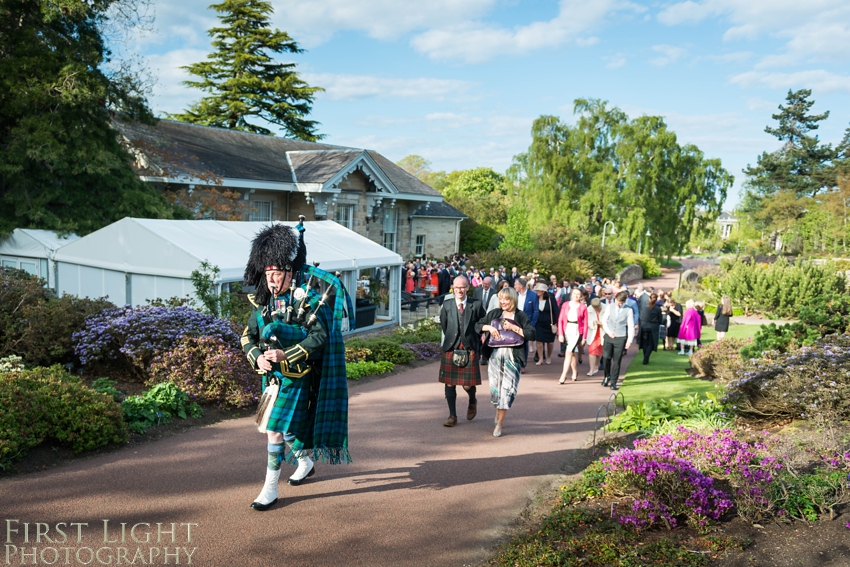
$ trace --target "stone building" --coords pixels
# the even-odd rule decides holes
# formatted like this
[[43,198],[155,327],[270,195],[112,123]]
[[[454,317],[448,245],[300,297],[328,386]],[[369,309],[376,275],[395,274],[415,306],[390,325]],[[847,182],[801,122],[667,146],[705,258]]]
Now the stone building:
[[187,188],[191,190],[208,186],[239,192],[245,204],[242,221],[295,221],[303,214],[308,220],[332,220],[407,258],[425,255],[448,256],[457,251],[461,222],[466,216],[442,200],[441,194],[375,151],[267,136],[164,120],[153,126],[115,122],[124,140],[135,156],[141,179],[169,191]]

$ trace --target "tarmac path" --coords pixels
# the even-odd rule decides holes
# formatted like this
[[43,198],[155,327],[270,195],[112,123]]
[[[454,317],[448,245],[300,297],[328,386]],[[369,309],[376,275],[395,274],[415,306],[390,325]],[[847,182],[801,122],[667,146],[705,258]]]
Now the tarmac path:
[[[138,447],[81,460],[56,469],[0,480],[0,532],[4,545],[1,565],[151,565],[315,567],[319,566],[474,566],[488,559],[533,498],[563,474],[582,451],[595,422],[597,409],[608,401],[612,390],[600,386],[601,376],[587,377],[587,356],[577,383],[557,384],[562,359],[557,357],[551,366],[531,366],[521,379],[516,401],[507,416],[502,438],[492,437],[494,410],[489,401],[485,366],[482,370],[478,417],[466,421],[466,395],[458,392],[459,425],[451,429],[441,426],[448,414],[435,363],[369,383],[353,384],[350,393],[350,446],[354,464],[334,466],[318,463],[315,475],[297,488],[281,483],[281,500],[265,514],[248,509],[263,483],[266,458],[265,440],[248,418],[226,421]],[[676,284],[673,274],[651,281],[657,288],[670,289]],[[622,363],[625,370],[637,350],[632,346]],[[56,530],[70,534],[66,542]],[[283,479],[295,469],[284,469]],[[121,524],[127,524],[122,542]]]
[[[608,400],[612,390],[601,387],[598,375],[588,379],[586,358],[579,382],[558,385],[560,357],[550,366],[533,366],[521,379],[518,396],[506,419],[502,438],[492,437],[494,411],[485,385],[479,389],[479,415],[472,421],[465,420],[466,398],[459,393],[460,424],[452,429],[441,426],[447,415],[442,386],[436,379],[438,366],[434,364],[351,388],[350,443],[354,464],[333,466],[318,463],[316,475],[297,488],[281,483],[281,501],[264,514],[248,508],[263,483],[266,454],[264,436],[257,433],[250,418],[230,420],[128,450],[81,460],[59,468],[0,480],[0,534],[5,546],[0,565],[164,564],[165,547],[170,564],[210,566],[455,566],[477,564],[487,559],[538,490],[557,478],[584,445],[593,427],[597,408]],[[47,537],[36,543],[37,522],[47,523]],[[135,534],[140,541],[150,532],[151,543],[137,543],[130,537],[131,526],[140,523]],[[174,537],[165,532],[157,544],[157,522],[168,532],[176,522]],[[60,544],[56,523],[73,540]],[[120,523],[126,523],[125,542],[120,542]],[[29,543],[24,543],[24,524],[29,522]],[[99,560],[89,556],[103,547]],[[105,544],[103,521],[109,522]],[[189,542],[185,523],[192,523]],[[283,479],[294,469],[284,470]]]

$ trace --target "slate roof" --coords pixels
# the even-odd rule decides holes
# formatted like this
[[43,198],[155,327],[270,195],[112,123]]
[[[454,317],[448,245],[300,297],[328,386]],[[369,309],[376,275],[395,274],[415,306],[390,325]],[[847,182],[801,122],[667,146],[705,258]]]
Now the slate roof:
[[723,212],[718,216],[717,220],[720,221],[726,220],[733,221],[737,221],[737,220],[733,214],[728,212]]
[[413,212],[411,216],[416,217],[447,218],[453,218],[464,219],[469,217],[444,201],[439,202],[432,202],[426,203],[420,206]]
[[[144,152],[156,148],[158,155],[157,161],[173,176],[180,174],[207,177],[211,173],[217,177],[224,178],[283,183],[306,182],[324,183],[364,151],[362,149],[269,136],[166,120],[161,120],[154,126],[115,120],[114,125],[134,146]],[[440,198],[441,194],[377,152],[368,149],[369,155],[400,193]]]

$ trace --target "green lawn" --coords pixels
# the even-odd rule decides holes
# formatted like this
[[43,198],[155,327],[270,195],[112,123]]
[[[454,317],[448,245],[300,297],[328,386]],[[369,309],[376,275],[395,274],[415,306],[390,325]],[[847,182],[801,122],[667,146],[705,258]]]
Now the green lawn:
[[[678,351],[664,351],[660,349],[651,356],[649,365],[643,365],[642,353],[638,353],[632,361],[627,371],[626,378],[622,383],[621,391],[627,404],[643,401],[647,402],[657,399],[681,398],[691,394],[699,394],[716,391],[714,383],[690,376],[685,372],[689,366],[688,357],[678,355]],[[760,325],[732,325],[726,336],[741,338],[754,336]],[[714,341],[716,335],[713,328],[707,328],[703,333],[702,339],[704,344]]]

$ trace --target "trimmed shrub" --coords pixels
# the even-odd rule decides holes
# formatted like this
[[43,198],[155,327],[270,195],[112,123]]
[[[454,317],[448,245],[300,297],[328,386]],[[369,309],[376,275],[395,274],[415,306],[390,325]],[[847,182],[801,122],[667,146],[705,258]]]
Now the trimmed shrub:
[[83,330],[73,334],[75,352],[84,366],[98,363],[107,366],[117,364],[130,372],[139,380],[143,382],[149,378],[148,368],[155,354],[170,351],[179,339],[186,337],[217,337],[235,349],[239,348],[239,337],[228,322],[213,316],[206,315],[187,307],[172,308],[145,306],[135,308],[127,306],[121,308],[107,309],[87,319]]
[[51,438],[77,452],[93,449],[110,443],[127,441],[127,431],[120,408],[109,396],[95,391],[85,386],[79,378],[67,373],[60,365],[47,368],[41,367],[19,372],[0,374],[0,430],[0,468],[4,469],[15,460],[46,439]]
[[366,361],[369,356],[371,356],[371,350],[367,348],[363,347],[351,347],[346,344],[345,353],[345,358],[346,362],[361,362]]
[[215,402],[220,406],[244,407],[257,402],[261,393],[261,380],[249,363],[242,351],[236,349],[219,337],[185,337],[173,349],[154,356],[150,366],[150,378],[145,384],[150,386],[168,381],[187,394],[191,401]]
[[833,264],[815,265],[809,262],[800,262],[792,266],[785,259],[781,258],[771,265],[756,264],[752,265],[741,262],[736,262],[722,279],[702,282],[704,286],[709,286],[718,301],[723,294],[731,297],[733,304],[742,306],[749,312],[755,312],[780,317],[796,317],[801,314],[801,307],[810,305],[822,298],[830,298],[844,293],[847,287],[845,275],[837,272]]
[[743,368],[744,360],[741,355],[741,349],[752,344],[752,339],[726,338],[707,344],[690,356],[690,364],[699,376],[711,380],[715,380],[725,383],[737,378]]
[[815,420],[819,424],[835,423],[850,418],[850,335],[833,335],[820,339],[812,346],[786,353],[771,351],[763,353],[763,358],[751,359],[741,378],[727,383],[725,405],[740,418],[751,420],[789,421],[795,419]]
[[353,380],[357,380],[362,377],[372,375],[377,375],[391,372],[394,368],[393,363],[385,361],[371,362],[373,361],[364,361],[362,362],[346,363],[346,374],[348,379]]

